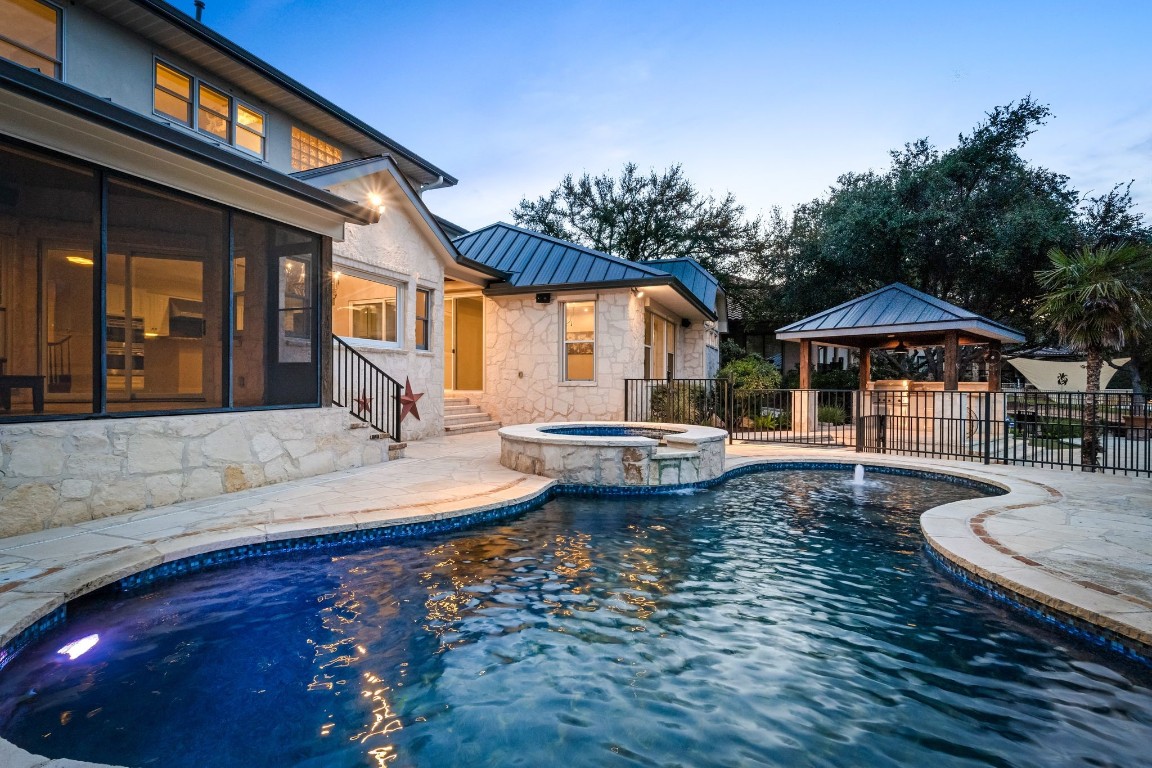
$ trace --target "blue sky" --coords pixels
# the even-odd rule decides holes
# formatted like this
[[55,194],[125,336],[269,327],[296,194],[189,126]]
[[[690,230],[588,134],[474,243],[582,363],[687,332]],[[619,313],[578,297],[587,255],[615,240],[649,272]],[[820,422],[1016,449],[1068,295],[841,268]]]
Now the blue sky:
[[[429,193],[425,199],[436,212],[471,229],[505,219],[521,197],[543,195],[567,173],[616,171],[627,161],[658,169],[680,162],[690,180],[719,196],[730,190],[752,215],[778,205],[787,210],[824,192],[840,173],[885,167],[889,150],[922,136],[946,148],[994,107],[1031,94],[1055,112],[1025,149],[1027,159],[1069,176],[1081,192],[1104,192],[1116,181],[1136,180],[1132,191],[1146,217],[1152,219],[1152,102],[1147,41],[1152,28],[1152,2],[965,2],[735,2],[635,1],[446,2],[439,0],[208,0],[204,22],[460,179],[458,187]],[[173,0],[191,14],[192,0]]]

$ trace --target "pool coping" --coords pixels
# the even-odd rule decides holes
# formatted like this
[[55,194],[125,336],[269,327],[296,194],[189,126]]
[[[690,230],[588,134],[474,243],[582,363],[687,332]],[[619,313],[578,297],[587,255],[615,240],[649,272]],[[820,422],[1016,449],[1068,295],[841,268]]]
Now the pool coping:
[[[65,605],[78,597],[146,571],[210,553],[318,537],[367,535],[402,526],[449,523],[451,527],[519,513],[559,493],[603,493],[606,489],[560,485],[554,480],[505,470],[504,482],[489,482],[481,493],[467,493],[467,483],[446,483],[445,494],[408,505],[384,507],[352,502],[347,509],[254,524],[241,513],[230,520],[226,515],[212,527],[176,536],[161,527],[154,536],[125,537],[108,532],[118,525],[147,524],[164,515],[164,510],[152,510],[0,540],[0,552],[57,548],[56,563],[29,577],[0,583],[0,650],[19,652],[14,644],[62,621]],[[1064,628],[1087,634],[1091,640],[1141,659],[1152,657],[1152,603],[1082,579],[1078,580],[1015,551],[988,531],[997,516],[1010,511],[1058,508],[1065,496],[1058,487],[1068,473],[980,465],[832,451],[782,450],[770,456],[746,455],[737,446],[729,454],[725,471],[718,478],[682,487],[711,486],[748,472],[835,465],[849,468],[857,464],[964,480],[1002,488],[1006,494],[945,504],[924,512],[920,521],[926,544],[947,568],[976,589],[1009,601]],[[98,764],[38,757],[0,739],[0,764],[14,768],[97,768]],[[242,493],[176,505],[188,513],[241,498]],[[677,487],[612,488],[608,493],[668,493]],[[285,488],[273,486],[242,494],[256,502]],[[375,467],[334,474],[370,473]]]

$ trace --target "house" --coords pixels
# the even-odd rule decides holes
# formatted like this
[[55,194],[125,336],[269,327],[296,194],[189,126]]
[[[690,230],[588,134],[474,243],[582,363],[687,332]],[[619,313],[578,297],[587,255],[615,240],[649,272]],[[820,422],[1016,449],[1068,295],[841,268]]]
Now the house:
[[635,262],[499,222],[454,239],[461,256],[508,275],[481,288],[450,279],[445,283],[446,326],[451,342],[446,346],[445,387],[483,406],[493,418],[507,424],[549,420],[620,419],[624,411],[624,379],[713,378],[719,366],[719,335],[726,320],[725,297],[715,278],[691,258]]
[[[368,439],[372,430],[349,430],[349,409],[330,406],[335,398],[363,413],[395,404],[393,393],[352,384],[334,368],[336,346],[429,395],[408,435],[439,433],[441,421],[443,283],[482,286],[502,273],[460,258],[420,195],[457,181],[444,171],[161,0],[0,0],[0,410],[0,536],[385,460],[387,441]],[[354,345],[333,346],[332,330],[358,338]]]

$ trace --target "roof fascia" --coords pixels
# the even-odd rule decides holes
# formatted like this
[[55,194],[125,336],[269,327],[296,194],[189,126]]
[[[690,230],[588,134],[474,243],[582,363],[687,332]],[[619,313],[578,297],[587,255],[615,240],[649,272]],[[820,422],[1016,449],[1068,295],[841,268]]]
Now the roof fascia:
[[370,139],[401,155],[430,174],[444,179],[444,186],[451,186],[459,183],[456,178],[386,136],[276,68],[162,0],[130,0],[134,3],[184,31],[200,42],[214,48],[253,70],[278,86],[324,111]]
[[890,334],[937,332],[956,330],[1008,343],[1020,343],[1024,341],[1024,335],[988,321],[970,320],[960,323],[950,321],[874,326],[840,329],[823,329],[804,331],[789,331],[785,328],[777,329],[775,335],[778,340],[809,340],[857,337],[872,337]]
[[0,88],[44,105],[95,123],[162,149],[195,159],[208,165],[341,214],[351,223],[366,224],[374,222],[377,217],[373,210],[251,161],[157,122],[125,108],[18,65],[0,59]]
[[500,296],[547,292],[572,292],[665,286],[671,287],[703,315],[710,320],[717,320],[717,313],[708,308],[675,277],[666,273],[651,278],[555,284],[523,285],[519,286],[508,283],[498,283],[489,286],[483,293],[489,296]]

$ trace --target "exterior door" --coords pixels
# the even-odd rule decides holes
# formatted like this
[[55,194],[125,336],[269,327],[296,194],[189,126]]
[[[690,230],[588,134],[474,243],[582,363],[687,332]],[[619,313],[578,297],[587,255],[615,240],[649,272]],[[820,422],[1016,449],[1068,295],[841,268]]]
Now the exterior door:
[[478,391],[483,390],[483,297],[471,296],[445,299],[445,385],[447,389]]

